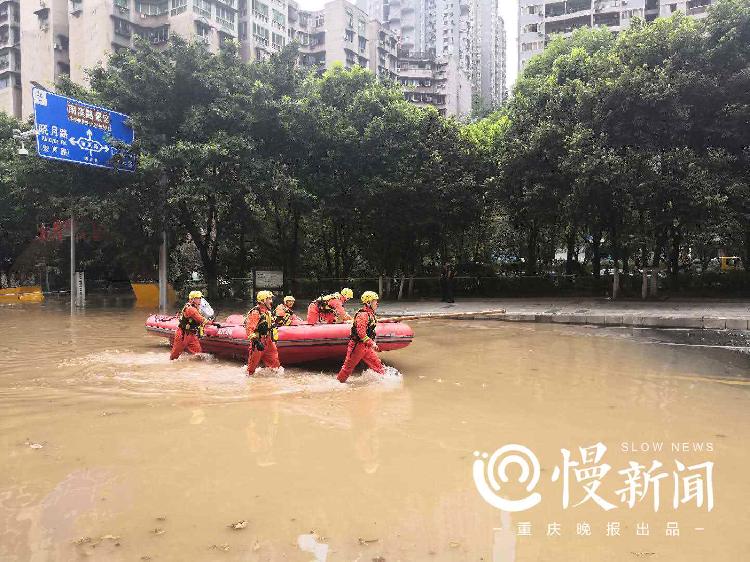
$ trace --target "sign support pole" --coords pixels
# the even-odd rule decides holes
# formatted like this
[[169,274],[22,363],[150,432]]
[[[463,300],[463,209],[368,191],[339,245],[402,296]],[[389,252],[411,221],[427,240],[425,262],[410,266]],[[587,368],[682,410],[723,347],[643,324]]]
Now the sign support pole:
[[75,277],[76,262],[75,255],[75,227],[73,210],[71,205],[70,230],[70,303],[71,313],[75,313],[76,299],[77,295]]
[[167,307],[167,235],[166,231],[162,231],[162,240],[159,253],[159,307],[161,313],[166,313]]

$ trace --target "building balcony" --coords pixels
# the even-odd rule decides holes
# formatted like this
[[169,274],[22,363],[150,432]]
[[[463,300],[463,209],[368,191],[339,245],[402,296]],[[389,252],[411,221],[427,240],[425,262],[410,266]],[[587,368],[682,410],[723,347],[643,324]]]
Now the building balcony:
[[131,11],[129,7],[125,6],[122,6],[115,4],[112,7],[112,14],[119,18],[128,19],[130,18]]
[[432,69],[408,69],[400,68],[398,71],[400,76],[406,79],[418,80],[427,79],[431,79],[434,73]]
[[253,17],[257,20],[266,23],[270,22],[268,16],[262,13],[255,10],[252,11]]
[[193,12],[198,15],[206,18],[210,18],[211,16],[211,11],[200,7],[194,4],[193,5]]
[[236,23],[234,22],[217,16],[216,19],[217,23],[219,23],[223,29],[230,31],[233,33],[236,31]]

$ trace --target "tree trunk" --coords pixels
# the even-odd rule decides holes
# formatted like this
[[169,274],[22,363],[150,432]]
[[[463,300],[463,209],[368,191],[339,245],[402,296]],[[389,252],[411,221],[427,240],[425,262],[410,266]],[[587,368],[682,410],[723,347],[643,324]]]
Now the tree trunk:
[[679,272],[679,256],[681,237],[679,230],[679,227],[674,226],[676,227],[672,227],[672,245],[670,259],[670,268],[672,276],[677,276]]
[[212,299],[219,299],[218,286],[218,274],[216,260],[209,260],[203,264],[206,278],[208,296]]
[[666,228],[664,231],[660,232],[656,240],[653,253],[652,267],[658,268],[660,264],[662,251],[664,247],[666,240]]
[[537,271],[537,252],[538,230],[535,223],[533,221],[529,228],[527,242],[527,254],[526,275],[536,275]]
[[601,268],[601,252],[600,252],[602,232],[600,229],[594,232],[592,239],[592,270],[594,278],[599,279],[601,276],[600,272]]
[[401,279],[399,285],[398,297],[397,298],[399,301],[402,300],[404,289],[406,279],[406,275],[402,273]]
[[571,275],[573,272],[573,264],[575,260],[577,263],[577,257],[575,245],[576,231],[575,227],[569,227],[566,238],[566,244],[567,250],[565,272],[567,275]]
[[291,255],[289,261],[290,288],[293,295],[296,291],[297,287],[297,282],[296,278],[297,272],[297,265],[299,250],[299,229],[300,217],[299,213],[295,212],[293,220],[293,229]]

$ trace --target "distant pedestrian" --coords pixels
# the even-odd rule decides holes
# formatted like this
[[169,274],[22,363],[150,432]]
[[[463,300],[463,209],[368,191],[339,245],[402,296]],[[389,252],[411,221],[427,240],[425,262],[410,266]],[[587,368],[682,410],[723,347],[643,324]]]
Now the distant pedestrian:
[[442,302],[454,303],[454,287],[455,269],[450,262],[444,263],[441,271],[440,280],[442,298]]

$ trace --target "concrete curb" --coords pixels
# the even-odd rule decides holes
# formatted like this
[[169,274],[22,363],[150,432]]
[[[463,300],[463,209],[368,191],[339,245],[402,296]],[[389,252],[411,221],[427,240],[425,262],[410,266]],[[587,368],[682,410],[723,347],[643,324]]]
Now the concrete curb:
[[681,329],[742,330],[750,330],[750,320],[743,318],[733,318],[669,316],[617,315],[606,316],[602,315],[549,314],[510,313],[496,316],[474,317],[474,319],[493,321],[581,324],[605,326],[624,327],[673,328]]

